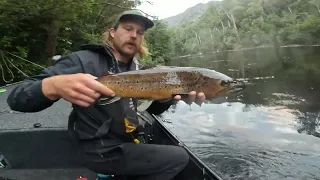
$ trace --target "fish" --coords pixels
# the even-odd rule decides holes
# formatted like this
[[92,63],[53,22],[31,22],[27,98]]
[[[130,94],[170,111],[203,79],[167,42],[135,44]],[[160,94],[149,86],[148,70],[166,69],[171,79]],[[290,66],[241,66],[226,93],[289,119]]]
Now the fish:
[[217,71],[205,68],[195,67],[179,67],[162,66],[158,67],[154,67],[146,69],[130,71],[115,74],[109,73],[96,79],[96,80],[109,88],[115,93],[115,97],[112,98],[106,97],[100,101],[109,101],[109,103],[115,102],[121,98],[134,98],[152,100],[160,100],[172,98],[177,95],[186,96],[192,91],[201,92],[205,93],[206,100],[212,100],[217,97],[223,95],[236,92],[243,90],[246,86],[244,82],[236,80],[224,74]]

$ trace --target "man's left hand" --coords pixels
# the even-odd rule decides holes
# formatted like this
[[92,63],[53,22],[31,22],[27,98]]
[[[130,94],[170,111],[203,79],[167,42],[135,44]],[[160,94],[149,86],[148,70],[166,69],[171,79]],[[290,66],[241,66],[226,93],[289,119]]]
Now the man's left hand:
[[176,95],[173,99],[177,101],[182,100],[188,104],[192,104],[194,102],[200,106],[201,106],[201,104],[205,101],[205,97],[204,93],[201,92],[197,94],[195,91],[191,91],[188,96],[188,98],[184,99],[182,99],[180,95]]

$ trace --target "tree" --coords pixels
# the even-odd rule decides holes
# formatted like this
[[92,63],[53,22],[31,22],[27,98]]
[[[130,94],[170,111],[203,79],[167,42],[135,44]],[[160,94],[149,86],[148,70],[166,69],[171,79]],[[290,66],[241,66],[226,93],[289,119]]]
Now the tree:
[[[137,0],[112,0],[108,1],[100,0],[85,0],[81,1],[71,0],[64,0],[56,1],[50,0],[46,1],[36,0],[22,0],[18,1],[10,0],[0,0],[0,51],[2,56],[0,56],[0,73],[5,75],[16,74],[23,72],[36,73],[39,69],[32,65],[25,66],[26,61],[34,62],[45,66],[53,64],[51,57],[57,54],[64,54],[71,51],[77,50],[81,45],[92,42],[100,42],[102,32],[113,23],[118,15],[125,10],[134,8],[143,1]],[[14,81],[21,79],[20,75],[15,77]],[[0,84],[5,83],[0,80]]]
[[147,44],[151,54],[148,58],[144,60],[146,64],[164,64],[164,63],[169,61],[170,59],[170,55],[169,57],[171,46],[171,38],[169,29],[167,24],[160,20],[157,20],[154,27],[146,32],[145,37]]

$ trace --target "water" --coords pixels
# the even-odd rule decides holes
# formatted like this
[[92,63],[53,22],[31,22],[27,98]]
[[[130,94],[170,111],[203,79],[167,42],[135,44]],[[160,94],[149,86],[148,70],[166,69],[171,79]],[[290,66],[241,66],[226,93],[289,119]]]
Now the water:
[[172,122],[166,124],[193,152],[224,179],[266,179],[270,180],[287,179],[320,179],[320,132],[319,123],[320,113],[319,109],[320,105],[320,75],[320,47],[286,47],[282,48],[264,48],[213,54],[193,57],[175,58],[169,65],[204,67],[217,70],[235,78],[247,79],[251,84],[247,89],[239,94],[225,98],[219,98],[212,102],[207,102],[200,107],[194,104],[190,106],[182,102],[179,103],[164,114],[165,119]]

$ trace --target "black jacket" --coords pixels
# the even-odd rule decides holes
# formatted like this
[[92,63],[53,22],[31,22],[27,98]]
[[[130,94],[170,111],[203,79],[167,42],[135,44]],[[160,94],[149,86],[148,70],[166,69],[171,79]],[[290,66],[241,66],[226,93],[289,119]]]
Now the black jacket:
[[[24,112],[37,112],[45,109],[51,106],[55,101],[50,100],[42,93],[42,80],[45,78],[62,74],[88,73],[98,77],[102,76],[105,72],[109,71],[117,73],[117,63],[109,47],[101,45],[89,45],[87,46],[83,46],[82,50],[72,53],[61,58],[52,66],[45,69],[42,73],[26,79],[12,91],[8,97],[7,102],[9,106],[12,110]],[[75,131],[77,132],[79,138],[86,141],[95,139],[101,141],[101,139],[106,139],[106,143],[113,141],[131,141],[130,137],[125,132],[123,125],[123,110],[121,113],[119,101],[106,106],[93,105],[87,108],[80,107],[73,105],[73,110],[68,121],[75,121],[77,124]],[[155,100],[147,110],[149,112],[155,114],[160,114],[169,108],[172,103],[172,101],[161,103]],[[130,70],[133,70],[136,63],[132,61]]]

